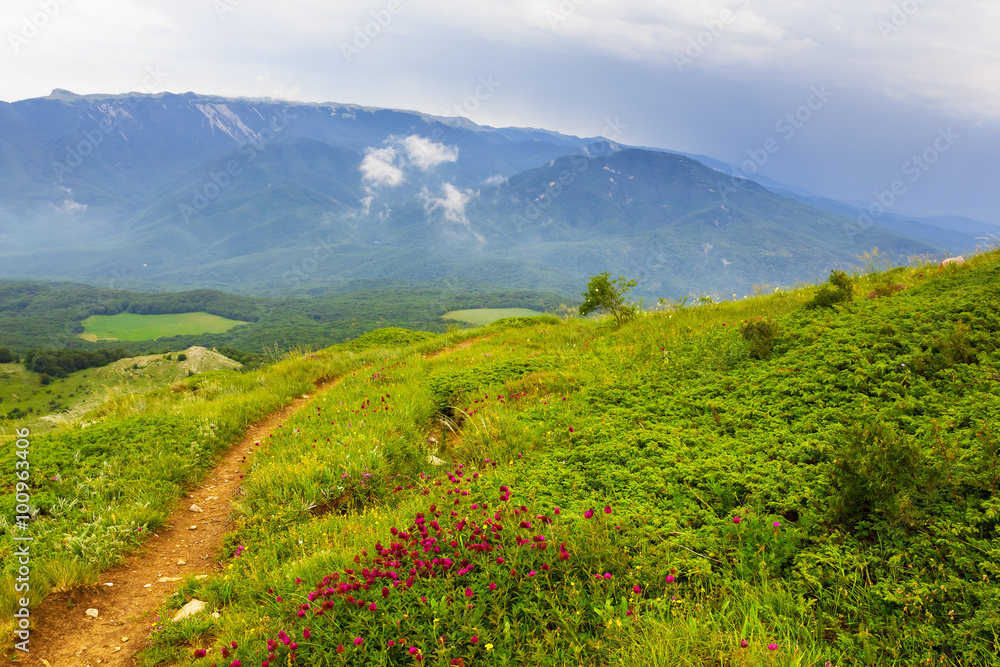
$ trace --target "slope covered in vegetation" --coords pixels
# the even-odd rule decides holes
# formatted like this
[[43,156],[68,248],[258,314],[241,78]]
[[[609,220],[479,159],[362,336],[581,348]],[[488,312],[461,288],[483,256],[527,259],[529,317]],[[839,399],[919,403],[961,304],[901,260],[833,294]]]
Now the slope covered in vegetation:
[[[377,347],[333,350],[287,361],[253,375],[212,377],[199,392],[162,392],[140,406],[119,402],[88,430],[50,436],[52,456],[35,479],[82,474],[74,489],[100,472],[63,463],[54,452],[78,449],[94,428],[113,429],[155,418],[182,425],[205,419],[214,401],[240,402],[239,391],[273,385],[301,392],[302,378],[342,373],[344,379],[287,422],[250,460],[235,527],[218,576],[185,582],[169,607],[195,596],[220,614],[157,627],[147,664],[384,664],[665,665],[992,664],[1000,649],[999,450],[995,425],[1000,421],[1000,258],[994,251],[963,267],[898,269],[857,279],[854,301],[817,301],[818,288],[639,317],[627,325],[535,318],[502,321],[473,332],[412,342],[397,334],[370,339]],[[73,489],[51,492],[31,530],[41,531]],[[135,526],[154,519],[122,511]],[[228,424],[230,410],[217,410],[211,418]],[[232,436],[220,426],[214,450]],[[63,561],[98,564],[62,551]]]

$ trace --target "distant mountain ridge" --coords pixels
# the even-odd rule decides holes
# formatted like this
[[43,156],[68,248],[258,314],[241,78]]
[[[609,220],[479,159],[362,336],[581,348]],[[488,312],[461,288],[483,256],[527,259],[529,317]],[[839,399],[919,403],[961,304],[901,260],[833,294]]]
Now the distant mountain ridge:
[[502,287],[550,290],[577,296],[589,275],[603,270],[643,277],[639,292],[655,297],[690,293],[746,293],[755,283],[789,283],[820,278],[833,266],[847,266],[872,245],[893,256],[944,253],[969,239],[961,234],[911,234],[904,228],[875,227],[859,241],[843,232],[849,221],[841,212],[778,194],[674,152],[626,147],[603,138],[580,138],[540,129],[483,127],[464,119],[346,104],[315,104],[188,94],[77,95],[58,89],[47,97],[0,105],[0,276],[103,281],[177,289],[212,288],[244,293],[296,294],[362,279],[477,279]]

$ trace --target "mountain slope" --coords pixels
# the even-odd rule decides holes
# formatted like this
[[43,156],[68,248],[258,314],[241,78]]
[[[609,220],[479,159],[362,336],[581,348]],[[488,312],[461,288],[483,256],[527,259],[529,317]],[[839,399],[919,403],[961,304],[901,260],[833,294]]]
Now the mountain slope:
[[186,94],[83,96],[56,90],[50,97],[0,105],[0,271],[3,276],[122,282],[175,289],[215,288],[239,292],[286,294],[341,285],[353,279],[411,279],[476,278],[501,286],[552,290],[577,296],[590,275],[604,270],[643,276],[639,291],[649,296],[675,296],[686,293],[747,293],[755,283],[791,283],[820,278],[830,266],[849,266],[860,252],[875,246],[893,258],[941,252],[953,239],[946,234],[929,240],[910,238],[903,229],[874,228],[857,240],[844,232],[848,219],[729,176],[684,156],[527,128],[489,128],[460,119],[342,104],[307,104]]

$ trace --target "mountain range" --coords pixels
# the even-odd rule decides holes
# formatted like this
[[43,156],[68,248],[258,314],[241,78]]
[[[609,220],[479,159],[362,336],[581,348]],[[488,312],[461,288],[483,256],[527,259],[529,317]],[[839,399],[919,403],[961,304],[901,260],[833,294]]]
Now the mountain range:
[[549,290],[576,297],[590,275],[606,270],[639,278],[638,293],[649,296],[748,293],[755,284],[789,284],[822,279],[830,269],[858,265],[858,255],[874,247],[893,260],[965,252],[996,227],[963,219],[915,219],[886,214],[873,225],[858,224],[858,205],[825,199],[778,184],[745,179],[724,162],[657,149],[629,147],[604,138],[581,138],[540,129],[480,127],[467,119],[344,104],[315,104],[183,94],[78,95],[58,89],[47,97],[0,104],[0,278],[61,279],[142,290],[214,288],[244,294],[297,295],[338,287],[355,280],[475,280],[498,287]]

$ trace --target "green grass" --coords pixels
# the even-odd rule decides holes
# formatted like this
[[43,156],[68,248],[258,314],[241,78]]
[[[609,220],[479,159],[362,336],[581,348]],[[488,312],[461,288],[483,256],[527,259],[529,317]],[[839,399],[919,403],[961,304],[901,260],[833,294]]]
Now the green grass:
[[[118,398],[99,414],[100,423],[38,442],[38,559],[65,578],[85,576],[64,562],[101,566],[136,542],[122,526],[157,525],[159,507],[205,471],[207,456],[235,438],[241,425],[303,389],[308,379],[335,373],[343,380],[290,419],[251,456],[218,576],[188,582],[165,604],[164,615],[195,596],[220,613],[162,629],[142,656],[143,664],[287,664],[294,641],[297,664],[396,665],[484,665],[993,665],[1000,648],[1000,439],[1000,252],[945,270],[923,265],[855,277],[854,301],[806,310],[819,287],[644,315],[621,327],[587,320],[519,319],[423,340],[390,330],[349,346],[289,359],[254,374],[215,374],[198,380],[199,391]],[[769,322],[766,344],[745,338],[744,322],[760,317]],[[112,521],[92,516],[90,493],[116,512]],[[99,444],[110,440],[131,445],[106,453]],[[146,496],[158,478],[164,497]]]
[[503,318],[516,317],[530,317],[540,315],[537,311],[524,308],[479,308],[481,309],[461,310],[451,311],[442,316],[443,319],[457,321],[479,326],[485,326]]
[[[48,385],[43,384],[39,374],[27,371],[22,364],[0,364],[0,437],[13,431],[14,427],[29,427],[34,434],[48,432],[81,421],[85,414],[116,396],[144,394],[162,388],[187,377],[193,358],[187,363],[179,362],[175,353],[122,359],[106,366],[86,369],[74,372],[63,378],[53,378]],[[229,359],[206,353],[204,361],[199,361],[198,371],[234,367]]]
[[86,403],[95,408],[103,399],[106,388],[112,386],[114,382],[105,382],[97,378],[97,369],[88,369],[71,374],[67,377],[53,379],[49,385],[43,385],[39,375],[28,371],[20,364],[0,364],[0,437],[12,431],[14,427],[28,426],[34,430],[52,430],[58,421],[58,417]]
[[146,315],[123,313],[111,316],[103,315],[93,315],[81,321],[86,333],[81,335],[92,341],[103,340],[144,341],[167,337],[213,333],[222,333],[247,322],[233,320],[203,312],[174,314]]

